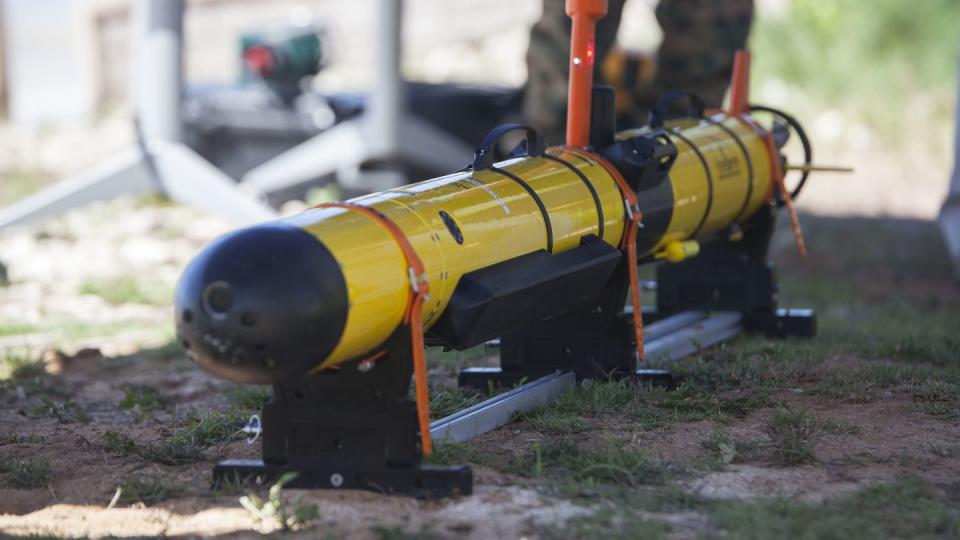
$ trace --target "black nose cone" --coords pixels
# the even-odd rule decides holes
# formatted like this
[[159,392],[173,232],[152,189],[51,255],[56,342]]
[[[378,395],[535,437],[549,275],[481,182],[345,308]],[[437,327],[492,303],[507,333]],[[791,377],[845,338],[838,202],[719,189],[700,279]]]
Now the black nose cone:
[[339,265],[327,248],[313,236],[295,227],[282,224],[266,224],[234,232],[215,241],[191,262],[180,279],[175,294],[177,336],[192,358],[204,368],[218,376],[236,382],[265,384],[290,380],[305,373],[326,359],[340,340],[346,322],[348,303],[346,283]]

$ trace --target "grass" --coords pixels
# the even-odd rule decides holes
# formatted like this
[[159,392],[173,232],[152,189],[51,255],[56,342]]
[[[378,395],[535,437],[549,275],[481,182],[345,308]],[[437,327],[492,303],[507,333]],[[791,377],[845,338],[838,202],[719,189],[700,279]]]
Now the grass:
[[817,429],[817,420],[805,411],[796,411],[779,407],[775,412],[768,424],[766,430],[770,438],[774,456],[779,464],[789,466],[799,465],[816,461],[816,457],[812,448],[813,439]]
[[[626,418],[637,427],[648,429],[665,426],[675,423],[705,420],[726,421],[743,417],[753,411],[771,404],[770,390],[764,383],[746,391],[741,383],[744,376],[741,372],[749,367],[749,361],[741,358],[739,363],[712,361],[709,356],[687,362],[671,364],[671,369],[684,378],[683,383],[674,390],[635,384],[626,380],[610,380],[585,384],[565,393],[536,413],[525,417],[525,422],[534,430],[556,433],[574,433],[588,428],[584,418]],[[760,380],[760,373],[749,373],[750,378]]]
[[565,482],[571,480],[592,485],[605,483],[620,486],[638,486],[664,483],[665,473],[661,466],[650,461],[644,453],[624,447],[614,442],[592,448],[582,447],[565,438],[543,439],[524,449],[504,449],[499,452],[478,452],[471,445],[459,443],[438,444],[428,461],[436,464],[477,463],[505,473],[528,478],[541,478]]
[[670,485],[657,490],[631,489],[590,493],[589,502],[593,503],[593,512],[570,520],[562,527],[546,527],[537,533],[544,538],[668,538],[680,533],[684,537],[753,539],[796,538],[850,540],[872,540],[878,538],[953,538],[960,534],[960,489],[957,484],[935,485],[911,477],[897,481],[864,488],[852,495],[831,498],[818,504],[788,499],[773,499],[756,501],[710,500],[687,494]]
[[702,445],[718,463],[725,465],[742,461],[748,461],[757,457],[760,444],[756,441],[747,441],[737,440],[728,433],[726,429],[718,428],[712,431]]
[[4,474],[4,484],[15,489],[34,489],[46,486],[50,481],[52,472],[50,464],[45,460],[39,458],[26,460],[12,460],[5,458],[0,458],[0,473]]
[[170,398],[161,394],[157,389],[146,385],[138,385],[129,384],[122,386],[125,394],[123,398],[117,406],[122,410],[133,410],[135,423],[139,423],[156,411],[168,408],[171,404]]
[[581,433],[588,431],[590,427],[587,421],[578,415],[569,412],[565,412],[549,409],[541,409],[529,415],[525,415],[523,419],[527,427],[534,431],[547,435],[563,435]]
[[455,387],[454,388],[436,389],[432,389],[430,395],[430,403],[431,419],[436,420],[481,402],[489,396],[472,389]]
[[155,283],[148,283],[130,276],[124,276],[116,278],[86,281],[81,284],[78,291],[80,294],[97,296],[112,305],[134,304],[157,305],[166,305],[172,303],[172,292],[167,288]]
[[42,399],[42,405],[34,408],[33,413],[57,419],[59,423],[63,424],[74,423],[86,423],[90,422],[91,418],[84,410],[80,404],[71,400],[57,401],[44,397]]
[[944,489],[916,479],[908,479],[903,481],[866,488],[849,497],[830,500],[817,506],[792,500],[776,500],[751,504],[727,502],[716,504],[711,513],[712,521],[734,538],[811,538],[847,540],[886,538],[946,538],[960,536],[960,499],[956,485]]
[[214,411],[201,416],[196,414],[189,416],[181,429],[155,443],[138,450],[144,459],[166,465],[179,465],[208,459],[205,450],[215,446],[220,446],[240,438],[239,430],[246,418],[243,413],[232,410],[224,413]]
[[[877,131],[891,144],[902,139],[901,125],[911,120],[925,124],[943,121],[955,95],[950,91],[956,76],[956,59],[960,46],[955,38],[956,21],[960,19],[960,5],[951,0],[928,0],[917,4],[898,0],[850,0],[840,3],[823,0],[794,0],[780,10],[781,14],[758,17],[749,46],[756,51],[756,81],[776,79],[802,89],[802,94],[812,102],[811,110],[841,110]],[[934,102],[934,107],[905,107],[900,115],[891,104],[912,102],[920,97]]]
[[126,456],[135,452],[138,448],[134,440],[125,434],[113,431],[107,431],[104,435],[104,448],[110,452]]
[[14,167],[0,172],[0,207],[6,206],[31,194],[50,182],[53,178],[49,172],[37,169],[30,169]]
[[4,337],[11,336],[29,334],[37,332],[41,330],[41,328],[35,325],[18,323],[2,323],[0,326],[0,337]]
[[0,381],[20,381],[31,378],[42,376],[44,373],[44,368],[40,356],[31,351],[19,351],[11,349],[0,351]]
[[121,488],[121,494],[118,500],[119,504],[128,505],[136,503],[141,503],[147,506],[151,506],[166,500],[176,498],[183,492],[182,488],[170,484],[158,478],[150,477],[139,477],[124,482]]
[[233,408],[243,411],[255,412],[259,413],[272,395],[272,388],[268,386],[237,385],[232,385],[224,392],[227,398]]

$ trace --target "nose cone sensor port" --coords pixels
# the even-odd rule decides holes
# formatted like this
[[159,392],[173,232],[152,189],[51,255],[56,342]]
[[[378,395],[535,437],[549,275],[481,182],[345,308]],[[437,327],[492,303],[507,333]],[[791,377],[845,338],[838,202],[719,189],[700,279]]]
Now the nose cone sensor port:
[[313,236],[295,227],[282,224],[266,224],[231,233],[215,241],[190,263],[178,283],[175,295],[177,337],[192,359],[205,369],[222,378],[241,383],[267,384],[288,381],[304,374],[327,358],[339,341],[346,321],[348,305],[346,283],[339,265],[327,248]]

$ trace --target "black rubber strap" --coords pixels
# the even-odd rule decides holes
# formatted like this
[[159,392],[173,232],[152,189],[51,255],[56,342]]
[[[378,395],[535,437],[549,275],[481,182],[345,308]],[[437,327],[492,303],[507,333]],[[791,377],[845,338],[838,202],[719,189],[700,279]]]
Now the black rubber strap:
[[523,180],[517,176],[503,169],[493,166],[491,166],[488,170],[502,175],[516,182],[527,191],[539,207],[545,225],[547,241],[546,251],[550,253],[553,253],[553,237],[552,226],[549,214],[545,206],[535,190],[531,187]]
[[602,239],[604,236],[604,216],[601,202],[594,186],[584,174],[577,168],[570,163],[556,156],[546,153],[542,157],[552,160],[565,166],[579,177],[589,191],[592,197],[596,207],[598,219],[598,237]]
[[708,182],[708,189],[707,204],[703,215],[699,223],[691,235],[691,238],[696,237],[705,224],[712,207],[713,192],[714,188],[712,175],[707,162],[701,151],[687,138],[677,129],[671,131],[672,134],[685,143],[696,153],[704,168]]
[[747,208],[752,195],[755,180],[754,171],[752,160],[746,147],[743,143],[741,138],[731,129],[722,123],[712,119],[708,118],[708,122],[726,132],[735,142],[742,152],[747,163],[749,182],[747,188],[746,196],[741,207],[733,220],[734,223],[738,222]]

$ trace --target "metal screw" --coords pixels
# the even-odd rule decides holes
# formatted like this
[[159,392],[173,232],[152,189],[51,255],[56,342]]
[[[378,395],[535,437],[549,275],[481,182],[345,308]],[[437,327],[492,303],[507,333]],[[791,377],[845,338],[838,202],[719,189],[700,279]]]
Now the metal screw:
[[338,473],[333,473],[330,478],[330,482],[333,487],[341,487],[343,483],[343,476]]

